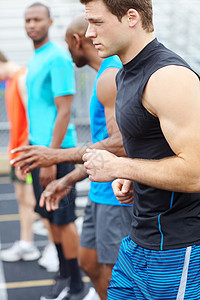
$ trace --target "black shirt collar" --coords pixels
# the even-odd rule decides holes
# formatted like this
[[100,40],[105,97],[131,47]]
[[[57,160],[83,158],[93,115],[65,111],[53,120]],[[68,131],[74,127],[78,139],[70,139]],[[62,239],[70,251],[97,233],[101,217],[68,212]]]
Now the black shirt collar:
[[159,43],[157,39],[158,38],[155,38],[142,49],[132,60],[127,63],[123,65],[124,70],[128,70],[127,71],[133,68],[137,67],[138,64],[141,64],[141,61],[145,59],[149,54]]

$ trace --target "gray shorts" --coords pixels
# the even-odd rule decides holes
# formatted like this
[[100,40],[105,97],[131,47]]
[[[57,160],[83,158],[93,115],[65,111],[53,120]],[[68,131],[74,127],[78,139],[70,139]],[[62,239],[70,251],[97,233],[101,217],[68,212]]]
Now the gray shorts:
[[98,260],[99,263],[108,264],[114,264],[117,260],[119,249],[121,244],[121,240],[128,235],[131,227],[132,215],[132,207],[128,206],[120,206],[104,205],[93,202],[89,200],[87,205],[85,209],[85,213],[81,236],[80,241],[80,246],[85,248],[97,250]]

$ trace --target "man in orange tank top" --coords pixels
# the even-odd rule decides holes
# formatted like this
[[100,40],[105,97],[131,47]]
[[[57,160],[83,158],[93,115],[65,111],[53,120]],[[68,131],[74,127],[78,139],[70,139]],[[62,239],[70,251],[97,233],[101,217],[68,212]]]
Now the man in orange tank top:
[[[11,61],[8,61],[4,54],[0,52],[0,81],[6,81],[5,96],[7,114],[10,127],[9,155],[11,159],[16,158],[16,155],[11,154],[10,150],[15,147],[24,145],[27,141],[28,132],[27,127],[27,122],[25,106],[26,95],[25,84],[26,68],[18,65]],[[40,255],[39,251],[33,243],[33,235],[32,226],[35,219],[34,207],[35,203],[35,198],[33,192],[32,184],[30,184],[30,179],[29,175],[24,181],[18,179],[15,173],[17,173],[17,168],[13,167],[12,166],[10,175],[14,185],[15,192],[19,207],[20,221],[20,240],[15,242],[11,248],[1,251],[0,255],[3,261],[14,262],[20,260],[30,261],[38,259]]]

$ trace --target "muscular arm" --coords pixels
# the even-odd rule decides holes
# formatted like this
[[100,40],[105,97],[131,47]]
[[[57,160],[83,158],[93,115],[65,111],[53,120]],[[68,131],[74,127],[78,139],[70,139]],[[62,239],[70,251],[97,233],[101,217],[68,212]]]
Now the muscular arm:
[[[200,124],[199,120],[200,112],[200,85],[198,77],[188,69],[182,67],[170,66],[161,69],[154,74],[150,79],[146,88],[143,99],[143,104],[148,111],[159,118],[162,131],[167,141],[174,153],[174,156],[158,160],[133,159],[127,158],[119,158],[110,154],[105,151],[96,153],[92,152],[88,152],[84,158],[86,167],[91,180],[98,181],[108,181],[117,178],[121,178],[133,180],[156,188],[181,192],[200,192]],[[100,155],[103,162],[99,163],[95,160],[95,157]]]
[[82,163],[82,157],[85,152],[87,148],[96,149],[100,149],[109,151],[119,156],[126,156],[125,151],[123,147],[122,137],[117,125],[115,115],[115,103],[117,91],[115,80],[116,75],[119,70],[116,68],[110,68],[106,69],[100,77],[97,84],[97,96],[99,100],[104,107],[105,116],[108,134],[109,136],[108,138],[96,143],[89,146],[66,149],[59,153],[59,151],[56,152],[57,158],[57,162],[61,162],[66,161],[64,162]]
[[115,105],[117,90],[115,80],[116,74],[120,71],[116,68],[110,68],[105,70],[98,80],[97,89],[97,95],[99,100],[104,107],[104,110],[109,138],[101,142],[102,146],[98,147],[100,143],[94,144],[93,149],[104,149],[113,153],[118,156],[126,156],[126,154],[123,145],[122,137],[120,132],[116,121],[115,110]]
[[[109,138],[94,144],[90,145],[89,148],[94,149],[105,149],[112,152],[119,156],[125,156],[125,152],[123,147],[122,138],[116,123],[115,118],[115,113],[114,111],[115,107],[116,91],[115,77],[118,69],[114,68],[111,68],[103,72],[99,79],[97,87],[97,91],[99,99],[104,106],[105,112],[106,121],[108,130]],[[24,152],[21,157],[18,158],[11,164],[21,161],[20,164],[21,168],[26,168],[27,172],[37,167],[48,166],[57,163],[64,162],[79,163],[83,163],[82,157],[88,147],[80,147],[65,149],[50,149],[45,147],[35,146],[30,147],[21,147],[16,151],[22,151]],[[31,163],[31,166],[26,166]]]
[[[57,114],[54,127],[52,140],[50,146],[50,148],[58,148],[61,146],[62,142],[67,130],[68,125],[70,120],[71,112],[71,106],[73,99],[73,95],[65,95],[63,96],[57,97],[54,99],[57,110]],[[50,182],[56,178],[56,176],[57,170],[56,165],[53,165],[47,168],[41,168],[40,171],[40,184],[45,187]]]
[[66,133],[68,125],[70,120],[71,114],[71,107],[73,99],[73,95],[66,95],[64,96],[56,97],[55,100],[54,99],[57,109],[57,115],[55,123],[53,132],[53,136],[50,147],[53,148],[60,148],[61,145],[64,137]]

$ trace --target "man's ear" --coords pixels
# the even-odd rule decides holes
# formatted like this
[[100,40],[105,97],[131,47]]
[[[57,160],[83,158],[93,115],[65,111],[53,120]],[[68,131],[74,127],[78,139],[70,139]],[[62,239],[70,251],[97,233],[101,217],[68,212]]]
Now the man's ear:
[[53,23],[53,21],[50,17],[49,22],[49,27],[51,27]]
[[73,40],[74,46],[78,49],[82,48],[81,47],[81,40],[80,36],[76,33],[74,33],[73,36]]
[[140,20],[140,16],[137,10],[133,9],[129,9],[127,12],[127,16],[129,25],[129,27],[133,27],[132,28],[136,26],[136,25],[139,21]]

